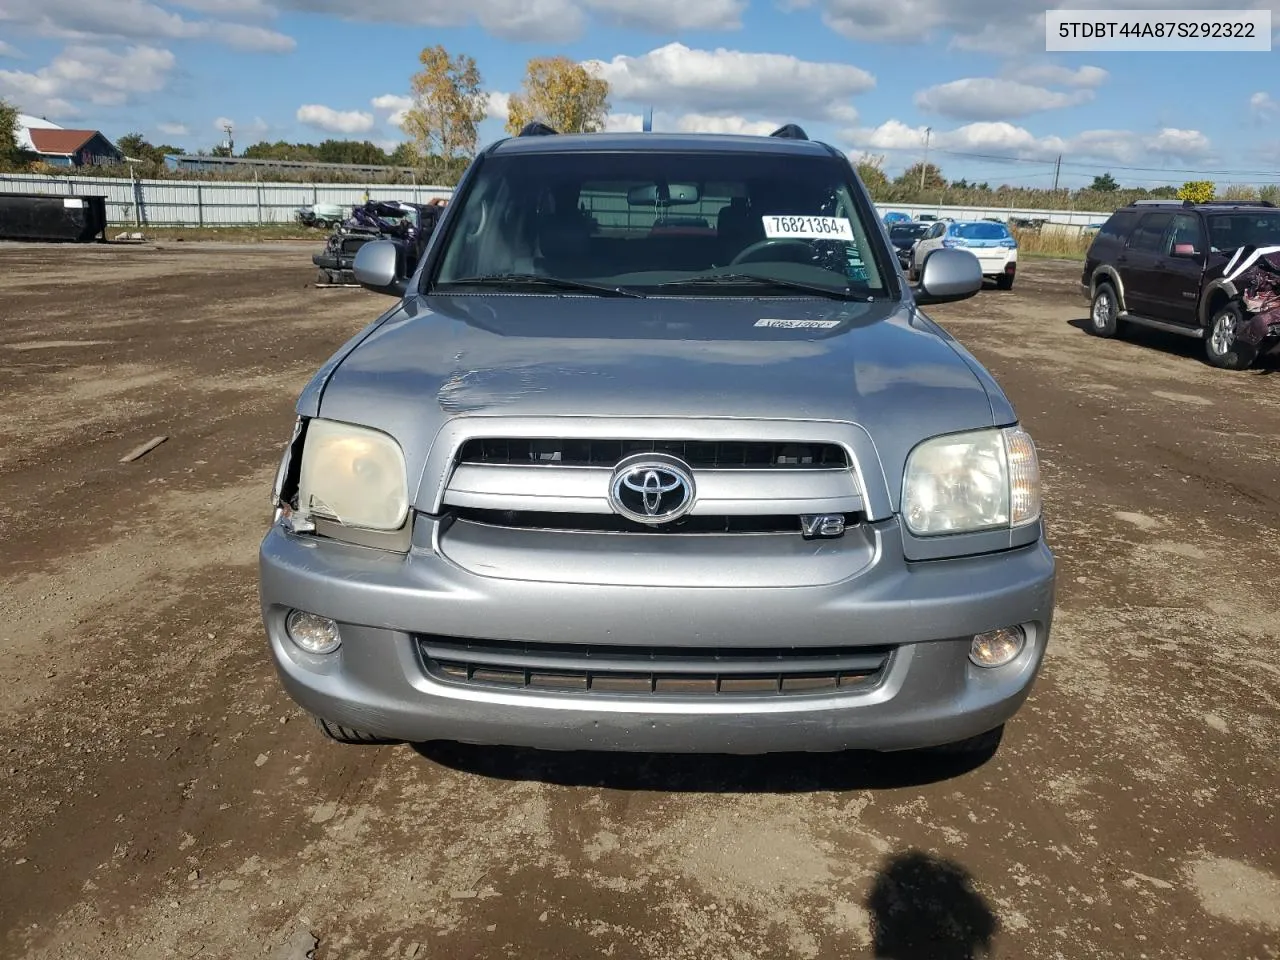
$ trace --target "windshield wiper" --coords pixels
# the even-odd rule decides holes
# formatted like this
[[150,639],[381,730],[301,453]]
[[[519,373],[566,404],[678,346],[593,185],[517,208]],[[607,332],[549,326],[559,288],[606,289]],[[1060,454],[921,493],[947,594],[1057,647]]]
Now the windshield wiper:
[[811,293],[835,299],[852,299],[855,295],[851,287],[835,288],[793,280],[753,274],[731,273],[718,273],[693,276],[682,280],[665,282],[658,285],[659,289],[676,287],[708,285],[763,285]]
[[512,273],[474,276],[445,281],[441,286],[462,285],[484,286],[519,285],[530,284],[551,287],[566,290],[576,290],[596,293],[605,296],[645,298],[645,293],[619,286],[611,286],[564,278],[535,274]]

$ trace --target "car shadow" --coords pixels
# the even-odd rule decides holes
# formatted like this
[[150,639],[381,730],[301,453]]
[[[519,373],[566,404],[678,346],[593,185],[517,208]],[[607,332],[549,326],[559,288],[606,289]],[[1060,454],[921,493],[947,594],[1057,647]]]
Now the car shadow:
[[411,745],[413,750],[428,761],[461,772],[505,781],[533,781],[561,786],[590,787],[635,791],[782,794],[918,787],[959,777],[983,766],[995,755],[998,743],[985,750],[953,755],[917,752],[879,753],[862,751],[755,755],[659,754],[590,751],[550,751],[511,747],[465,745],[455,742],[435,741]]
[[[1131,325],[1116,338],[1132,344],[1195,360],[1209,367],[1203,341],[1146,327]],[[1257,375],[1269,375],[1280,369],[1280,353],[1272,352],[1257,359],[1254,364],[1247,372]],[[1090,322],[1088,317],[1068,320],[1068,325],[1090,336]]]
[[974,960],[991,954],[995,935],[999,928],[998,918],[983,896],[978,892],[968,871],[953,861],[916,850],[909,850],[889,857],[876,874],[864,904],[871,919],[872,956],[886,960]]

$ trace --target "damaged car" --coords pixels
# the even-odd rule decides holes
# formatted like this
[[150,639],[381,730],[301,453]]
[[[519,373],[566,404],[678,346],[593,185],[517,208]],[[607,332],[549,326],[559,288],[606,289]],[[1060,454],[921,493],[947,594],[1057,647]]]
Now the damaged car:
[[360,249],[353,269],[361,285],[389,296],[387,311],[335,352],[303,390],[272,494],[276,511],[258,551],[261,610],[270,657],[286,692],[340,743],[455,741],[552,749],[753,754],[789,751],[938,750],[986,759],[1030,693],[1047,651],[1054,612],[1055,560],[1044,535],[1038,457],[1030,435],[993,376],[924,309],[976,296],[983,282],[979,259],[962,248],[931,251],[911,286],[848,156],[790,123],[769,136],[635,132],[562,135],[537,123],[484,148],[469,165],[420,263],[406,276],[396,244],[377,239]]
[[351,207],[335,203],[316,203],[298,208],[295,212],[295,219],[304,226],[311,227],[335,227],[342,223],[350,214]]
[[1214,201],[1199,203],[1160,200],[1138,201],[1115,212],[1103,225],[1089,247],[1080,286],[1090,305],[1089,331],[1100,338],[1116,337],[1130,324],[1202,340],[1208,363],[1226,370],[1247,370],[1260,357],[1280,349],[1280,211],[1269,201]]
[[353,209],[350,217],[341,224],[328,239],[324,249],[312,258],[319,271],[317,282],[324,285],[356,285],[353,270],[356,254],[366,243],[376,240],[386,240],[394,244],[399,256],[399,269],[405,273],[411,272],[424,251],[444,207],[444,200],[437,199],[425,204],[371,200]]

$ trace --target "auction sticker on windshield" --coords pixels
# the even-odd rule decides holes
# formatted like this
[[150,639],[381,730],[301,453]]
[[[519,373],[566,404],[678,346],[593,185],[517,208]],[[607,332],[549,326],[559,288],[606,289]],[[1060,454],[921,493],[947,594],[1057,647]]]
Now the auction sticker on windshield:
[[853,240],[852,224],[846,219],[821,216],[764,216],[762,217],[766,238],[776,238]]

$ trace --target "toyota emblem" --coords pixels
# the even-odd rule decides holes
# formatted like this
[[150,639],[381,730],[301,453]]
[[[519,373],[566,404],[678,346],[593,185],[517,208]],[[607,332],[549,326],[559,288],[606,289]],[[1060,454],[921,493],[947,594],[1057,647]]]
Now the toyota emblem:
[[680,459],[665,454],[641,453],[624,458],[616,466],[610,483],[608,500],[613,510],[622,516],[640,523],[653,525],[671,522],[687,514],[693,507],[695,500],[695,487],[690,467]]

